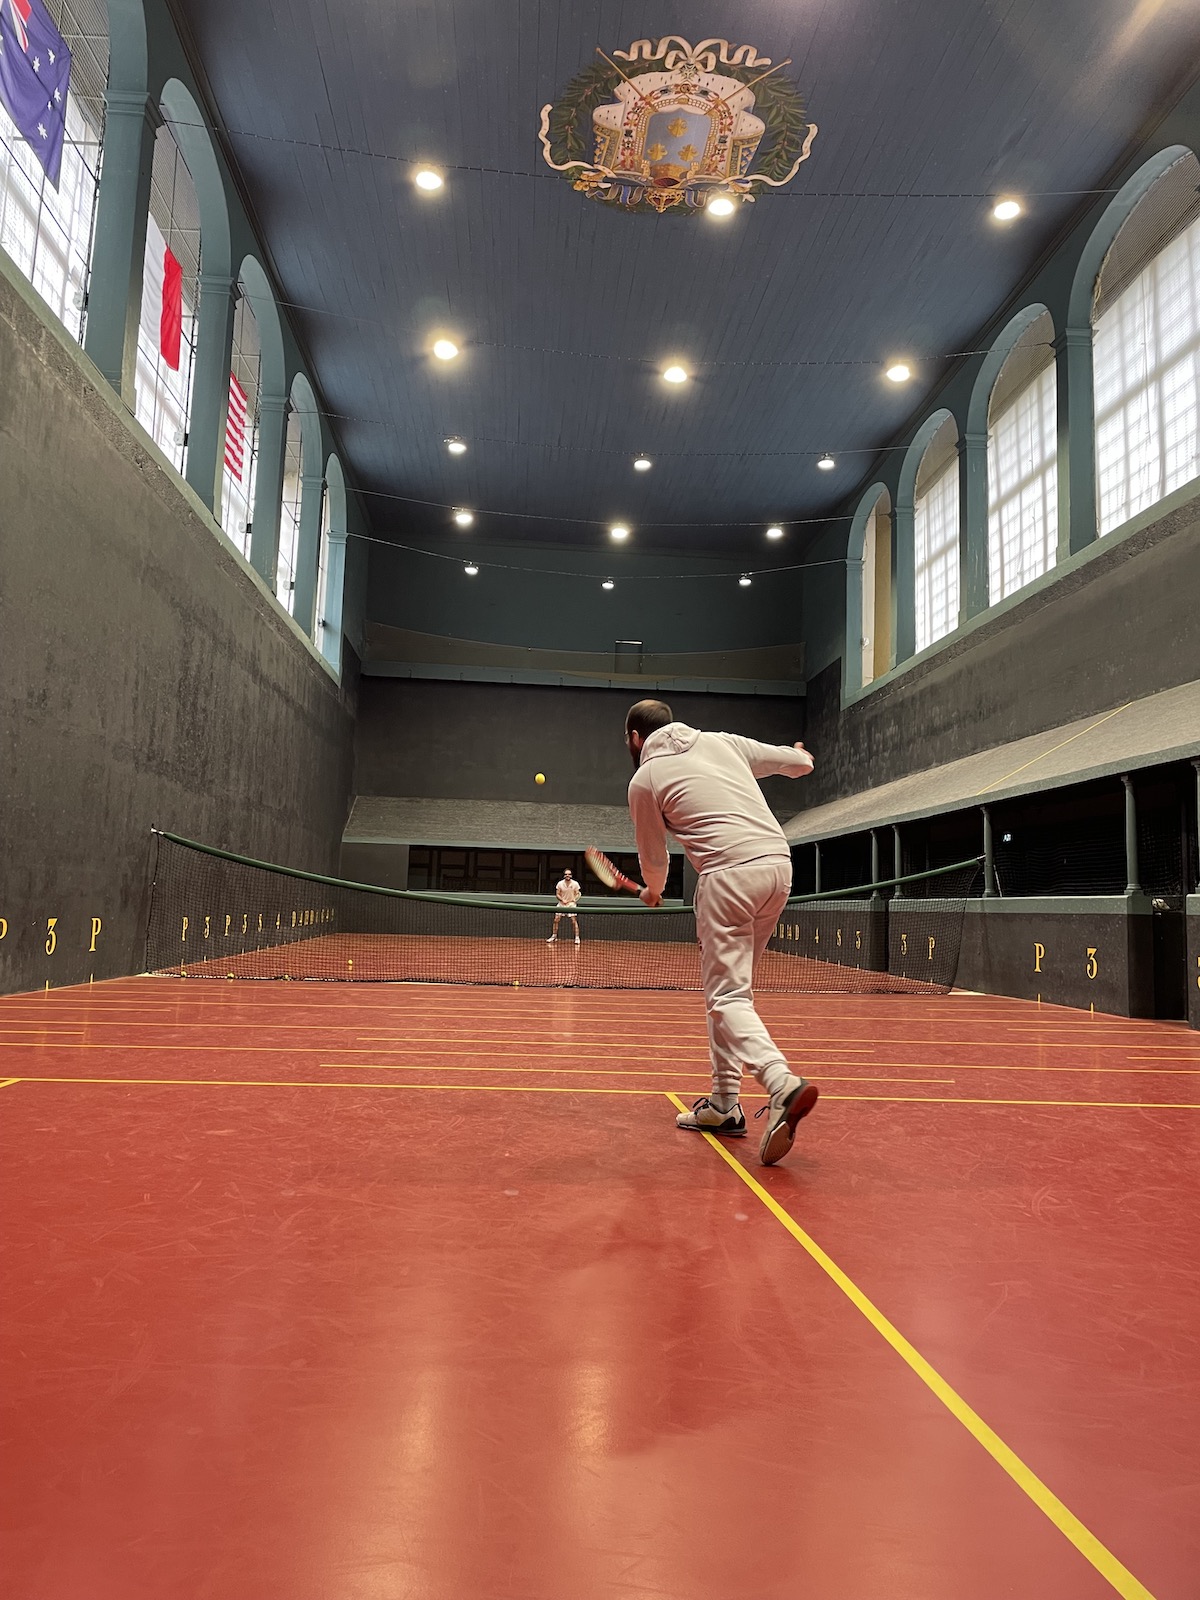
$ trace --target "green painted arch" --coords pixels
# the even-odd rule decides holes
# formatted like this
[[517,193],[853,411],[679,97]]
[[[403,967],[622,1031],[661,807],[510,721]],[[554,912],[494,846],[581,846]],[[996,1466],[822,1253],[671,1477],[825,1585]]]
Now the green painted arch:
[[229,278],[232,274],[231,226],[227,192],[211,136],[202,113],[190,91],[177,77],[164,82],[160,97],[161,111],[187,166],[195,187],[200,219],[200,256],[202,274]]
[[301,433],[302,472],[308,476],[315,470],[323,470],[323,457],[320,413],[311,383],[303,372],[298,372],[293,378],[289,395],[292,409],[299,418]]
[[911,511],[914,502],[916,480],[926,453],[934,438],[948,419],[954,422],[956,431],[961,438],[961,426],[955,412],[943,407],[934,411],[920,425],[906,450],[898,478],[895,501],[897,509],[903,507]]
[[1189,146],[1177,144],[1166,147],[1144,162],[1122,187],[1100,216],[1083,249],[1072,282],[1068,312],[1068,326],[1072,329],[1090,329],[1095,286],[1105,260],[1121,228],[1159,178],[1180,160],[1194,153]]
[[238,270],[238,284],[254,315],[259,338],[261,360],[260,393],[281,397],[287,395],[286,368],[283,328],[274,292],[263,268],[254,256],[246,255]]
[[891,508],[891,492],[886,484],[878,480],[861,495],[850,525],[846,552],[843,654],[843,694],[853,694],[862,688],[862,649],[860,644],[863,628],[862,600],[863,596],[863,564],[866,530],[869,519],[881,501],[885,499]]
[[988,414],[993,390],[1007,360],[1028,329],[1042,316],[1051,314],[1045,304],[1033,303],[1019,310],[1008,322],[992,344],[980,366],[973,385],[968,407],[966,434],[969,438],[986,435],[988,427]]
[[348,505],[344,474],[339,456],[335,452],[328,455],[324,471],[329,507],[329,528],[331,537],[345,538],[348,533]]

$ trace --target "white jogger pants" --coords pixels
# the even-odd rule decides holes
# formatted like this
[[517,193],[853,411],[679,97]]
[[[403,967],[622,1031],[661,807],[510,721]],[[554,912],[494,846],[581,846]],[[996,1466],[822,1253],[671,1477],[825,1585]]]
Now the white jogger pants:
[[743,1068],[748,1068],[769,1095],[780,1094],[796,1082],[784,1057],[755,1010],[752,985],[754,966],[773,934],[791,889],[791,861],[787,858],[768,858],[700,875],[694,905],[699,942],[712,1065],[714,1097],[724,1104],[737,1099]]

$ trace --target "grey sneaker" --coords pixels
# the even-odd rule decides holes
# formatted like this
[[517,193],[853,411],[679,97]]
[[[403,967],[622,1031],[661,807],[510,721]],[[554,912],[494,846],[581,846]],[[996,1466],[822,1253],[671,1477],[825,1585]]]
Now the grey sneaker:
[[796,1087],[777,1100],[773,1099],[756,1113],[756,1118],[769,1111],[770,1115],[760,1146],[760,1162],[769,1167],[781,1160],[791,1148],[798,1122],[810,1112],[816,1104],[819,1094],[817,1086],[800,1077]]
[[746,1121],[740,1105],[736,1105],[728,1112],[720,1110],[706,1096],[695,1101],[690,1111],[680,1113],[676,1118],[677,1127],[692,1131],[700,1131],[724,1137],[745,1137],[747,1129]]

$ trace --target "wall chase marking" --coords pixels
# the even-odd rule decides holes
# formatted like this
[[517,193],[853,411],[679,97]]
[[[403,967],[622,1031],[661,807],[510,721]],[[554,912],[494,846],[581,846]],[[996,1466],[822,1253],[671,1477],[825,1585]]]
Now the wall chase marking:
[[753,202],[759,187],[778,188],[790,182],[809,155],[818,128],[808,120],[798,89],[779,73],[791,60],[775,64],[752,47],[709,38],[694,46],[673,34],[657,40],[643,39],[602,59],[573,79],[558,102],[542,107],[539,135],[546,163],[571,180],[575,189],[593,198],[639,212],[701,211],[718,195],[736,203]]

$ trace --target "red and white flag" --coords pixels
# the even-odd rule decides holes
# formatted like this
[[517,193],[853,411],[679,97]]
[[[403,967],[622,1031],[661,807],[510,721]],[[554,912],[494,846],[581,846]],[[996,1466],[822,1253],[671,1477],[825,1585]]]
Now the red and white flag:
[[243,481],[245,458],[245,439],[248,405],[246,393],[235,375],[231,373],[224,457],[226,468],[238,483]]
[[166,366],[178,372],[180,366],[183,306],[181,264],[167,245],[164,236],[151,215],[148,219],[141,319],[143,328],[156,345]]

